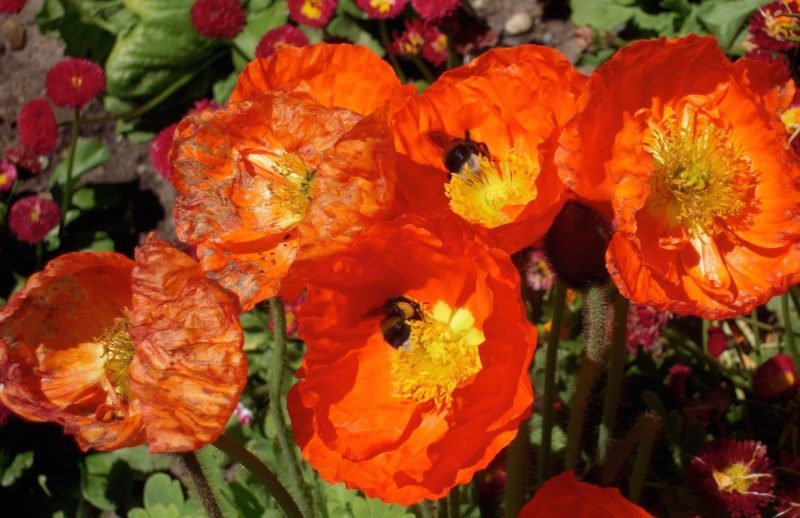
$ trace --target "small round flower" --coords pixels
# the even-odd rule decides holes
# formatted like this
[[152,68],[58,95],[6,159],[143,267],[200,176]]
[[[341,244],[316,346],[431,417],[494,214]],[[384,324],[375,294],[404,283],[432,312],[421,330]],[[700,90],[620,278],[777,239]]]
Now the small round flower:
[[58,137],[57,123],[52,109],[48,101],[42,97],[30,101],[20,109],[17,119],[17,128],[20,140],[25,147],[38,155],[47,155],[55,149]]
[[0,163],[0,191],[6,191],[11,189],[18,176],[17,169],[14,164],[3,159]]
[[150,156],[151,162],[154,168],[165,180],[170,181],[172,174],[172,167],[169,158],[169,153],[173,140],[174,133],[179,123],[174,123],[160,131],[152,141],[150,149]]
[[255,56],[258,58],[269,58],[279,49],[286,46],[303,47],[309,45],[309,39],[301,30],[294,26],[286,24],[268,31],[263,35],[255,50]]
[[800,13],[800,10],[794,1],[779,0],[768,4],[755,11],[748,21],[748,29],[751,35],[750,41],[759,48],[777,51],[783,51],[795,47],[799,44],[792,40],[800,35],[800,23],[797,17],[788,15]]
[[46,156],[40,155],[24,146],[20,145],[6,148],[3,153],[3,157],[9,162],[20,168],[25,170],[34,175],[39,174],[43,169],[47,167],[49,160]]
[[785,492],[780,495],[778,504],[776,508],[776,517],[785,518],[800,518],[800,486]]
[[421,17],[427,21],[438,21],[453,13],[460,4],[460,0],[410,0],[414,9]]
[[628,350],[635,353],[639,347],[644,351],[650,351],[656,348],[659,344],[661,327],[666,324],[669,317],[669,313],[661,311],[646,305],[640,304],[631,304],[628,315],[627,336],[626,343]]
[[0,13],[16,13],[20,12],[26,3],[26,0],[0,0]]
[[321,28],[327,25],[336,10],[338,4],[338,0],[288,0],[289,14],[294,21],[313,27]]
[[737,441],[727,437],[707,444],[691,461],[689,475],[694,490],[704,499],[709,499],[722,515],[734,518],[755,518],[761,516],[761,510],[773,500],[774,496],[772,490],[775,482],[765,444],[755,441]]
[[707,343],[708,351],[714,358],[718,358],[728,347],[728,340],[723,331],[719,326],[710,326],[707,331],[708,336]]
[[552,270],[549,265],[544,251],[540,249],[536,249],[529,254],[525,270],[525,278],[529,287],[536,291],[546,291],[553,285],[555,278]]
[[59,62],[48,71],[46,78],[46,87],[48,96],[56,106],[61,107],[68,106],[74,108],[83,108],[87,102],[96,97],[105,88],[105,78],[102,68],[95,63],[86,59],[70,58]]
[[448,37],[436,27],[432,25],[427,27],[424,34],[425,42],[422,50],[422,54],[425,59],[436,66],[440,66],[446,61],[448,54]]
[[756,394],[766,399],[779,399],[788,397],[795,393],[800,385],[796,369],[791,356],[784,354],[779,354],[770,358],[757,368],[753,378],[753,387]]
[[252,424],[254,416],[252,411],[243,404],[240,401],[233,413],[233,414],[243,426],[249,426]]
[[678,400],[682,401],[685,399],[686,391],[686,382],[692,372],[690,367],[684,364],[679,363],[672,366],[669,371],[666,380],[666,384],[667,390],[675,396]]
[[245,12],[240,0],[196,0],[191,9],[191,21],[198,33],[206,38],[233,38],[241,32],[245,24]]
[[384,19],[393,18],[399,15],[403,10],[407,4],[407,0],[356,0],[356,5],[362,10],[367,13],[368,17],[372,19]]
[[50,197],[31,195],[19,199],[11,208],[9,219],[9,226],[19,240],[33,245],[42,241],[48,233],[58,225],[60,220],[60,208]]
[[422,51],[425,45],[425,35],[427,28],[425,23],[420,18],[415,18],[410,20],[405,20],[406,30],[398,37],[395,33],[395,38],[387,50],[391,53],[407,57],[413,57],[419,55]]

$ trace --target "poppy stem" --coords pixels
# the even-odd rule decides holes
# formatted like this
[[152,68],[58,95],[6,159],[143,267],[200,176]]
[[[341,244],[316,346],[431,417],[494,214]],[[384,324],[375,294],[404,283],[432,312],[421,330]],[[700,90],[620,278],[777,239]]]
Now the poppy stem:
[[643,415],[648,417],[643,423],[643,428],[636,454],[629,482],[629,499],[633,502],[637,504],[640,498],[643,485],[646,478],[654,443],[662,424],[661,418],[655,412],[649,412]]
[[505,517],[515,518],[526,501],[529,476],[529,447],[530,425],[529,420],[524,420],[520,425],[516,436],[508,448],[506,468],[507,482],[504,497]]
[[237,510],[225,497],[222,489],[226,483],[222,476],[220,469],[220,465],[216,458],[216,454],[213,448],[207,446],[192,453],[198,463],[208,485],[224,517],[234,517],[239,514]]
[[452,488],[450,492],[447,496],[448,514],[448,518],[461,518],[460,507],[460,486],[456,484],[456,486]]
[[406,83],[407,79],[395,54],[390,49],[391,45],[389,37],[388,28],[385,19],[382,18],[378,20],[381,40],[383,46],[395,71],[395,72],[402,83]]
[[645,420],[652,419],[652,414],[648,413],[644,413],[638,417],[633,427],[618,444],[613,451],[608,454],[606,463],[601,472],[601,481],[602,485],[610,485],[618,475],[621,468],[633,452],[636,446],[640,441],[646,427]]
[[71,202],[73,183],[73,172],[81,122],[81,117],[80,108],[75,108],[67,162],[66,178],[62,187],[60,213],[60,217],[59,236],[63,236],[64,228],[66,224],[66,218]]
[[263,485],[289,518],[302,518],[303,516],[297,504],[288,491],[281,483],[277,477],[261,460],[239,443],[223,434],[212,445],[226,454],[233,460],[241,464]]
[[789,351],[793,361],[796,366],[800,365],[800,352],[798,349],[795,339],[791,315],[789,305],[789,295],[788,293],[781,296],[781,300],[783,323],[786,331],[784,335]]
[[286,343],[286,320],[284,307],[279,297],[273,297],[269,299],[270,312],[274,326],[273,355],[270,374],[269,411],[275,422],[277,439],[286,464],[286,470],[298,497],[298,503],[305,516],[311,516],[312,500],[309,489],[304,481],[294,449],[293,442],[288,439],[288,427],[284,416],[283,401],[284,367],[287,350]]
[[624,376],[624,369],[627,353],[626,349],[627,327],[627,321],[629,306],[629,301],[617,291],[615,299],[614,320],[614,327],[603,407],[602,418],[598,436],[597,455],[598,464],[604,464],[608,453],[609,446],[614,430],[618,405]]
[[202,465],[197,455],[199,452],[188,452],[180,455],[191,478],[200,501],[209,518],[225,518],[217,501],[217,495],[209,483],[208,475]]

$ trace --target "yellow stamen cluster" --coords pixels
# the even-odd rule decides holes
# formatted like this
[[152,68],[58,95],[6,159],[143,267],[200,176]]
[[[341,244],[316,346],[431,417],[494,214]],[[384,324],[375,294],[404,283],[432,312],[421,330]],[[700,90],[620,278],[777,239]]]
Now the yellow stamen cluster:
[[712,475],[720,491],[727,492],[747,493],[752,485],[760,478],[767,475],[756,473],[752,473],[749,465],[741,462],[737,462],[729,466],[722,471],[713,471]]
[[264,220],[277,231],[283,231],[293,228],[304,218],[308,204],[310,200],[315,170],[309,167],[296,155],[292,153],[282,152],[277,154],[269,152],[256,152],[247,155],[247,159],[269,182],[268,192],[264,193],[264,198],[268,201],[261,207],[255,209]]
[[494,228],[514,221],[528,203],[537,197],[536,179],[540,171],[538,161],[521,153],[510,152],[496,162],[482,155],[477,157],[478,167],[473,171],[469,164],[465,164],[461,172],[452,175],[450,180],[445,186],[446,195],[450,198],[450,206],[452,210],[466,220],[490,228]]
[[306,17],[310,19],[319,19],[322,14],[322,10],[323,0],[305,0],[301,8],[301,14]]
[[369,6],[381,13],[388,13],[394,3],[390,0],[370,0]]
[[765,32],[771,37],[779,41],[793,41],[797,38],[797,34],[800,29],[797,16],[791,16],[788,14],[794,14],[791,9],[787,6],[786,12],[780,11],[770,12],[766,10],[762,9],[762,15],[764,19],[764,24]]
[[402,55],[409,56],[413,56],[419,53],[422,49],[425,43],[424,37],[420,34],[416,32],[409,32],[397,42],[398,52]]
[[466,308],[453,309],[445,301],[438,301],[430,313],[426,311],[423,320],[409,321],[411,332],[408,345],[393,351],[391,372],[392,382],[396,394],[401,397],[415,400],[421,403],[432,402],[438,408],[444,408],[452,404],[452,393],[457,387],[480,371],[482,367],[478,347],[486,340],[483,332],[474,326],[475,322],[472,313]]
[[129,333],[129,319],[126,311],[125,316],[114,319],[112,325],[107,328],[102,336],[94,341],[102,345],[105,362],[104,368],[107,378],[117,395],[125,399],[129,399],[130,393],[128,371],[129,366],[133,359],[136,350]]

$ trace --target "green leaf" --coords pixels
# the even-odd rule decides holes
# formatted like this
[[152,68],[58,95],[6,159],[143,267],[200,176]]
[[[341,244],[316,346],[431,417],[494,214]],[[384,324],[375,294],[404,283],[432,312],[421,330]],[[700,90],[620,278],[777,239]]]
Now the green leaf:
[[356,44],[364,45],[372,50],[381,57],[385,55],[385,50],[379,41],[372,36],[369,32],[364,29],[354,20],[346,15],[342,16],[336,15],[326,27],[328,34],[335,36],[346,38]]
[[34,451],[29,451],[16,455],[10,466],[5,469],[1,478],[0,479],[0,486],[4,487],[8,487],[12,485],[33,465],[34,457]]
[[235,71],[225,78],[221,79],[215,83],[212,88],[213,92],[214,100],[223,106],[227,102],[238,80],[239,72]]
[[65,54],[73,56],[85,57],[100,63],[104,61],[115,41],[114,33],[118,28],[105,18],[121,11],[123,6],[118,2],[106,0],[46,0],[41,10],[37,15],[36,20],[43,32],[61,37],[66,45]]
[[125,5],[140,18],[139,23],[124,35],[119,36],[106,63],[107,90],[110,94],[124,99],[152,97],[164,91],[187,73],[195,73],[214,53],[224,42],[202,37],[194,29],[188,16],[193,0],[125,0]]
[[657,412],[662,418],[666,418],[667,414],[667,411],[665,406],[659,397],[655,392],[649,390],[645,390],[641,397],[642,401],[646,403],[649,407]]
[[637,9],[633,16],[633,22],[641,29],[647,31],[652,31],[661,35],[670,36],[674,36],[676,32],[676,21],[678,18],[678,14],[674,12],[663,12],[656,14],[651,14]]
[[701,4],[697,10],[699,20],[711,34],[715,36],[723,49],[730,48],[745,22],[752,12],[763,4],[764,0],[710,0]]
[[148,478],[144,489],[144,504],[146,509],[150,510],[155,506],[160,505],[166,508],[171,505],[180,510],[184,507],[184,498],[180,483],[164,473],[155,473]]
[[638,8],[625,5],[621,1],[609,0],[572,0],[570,4],[572,11],[572,21],[577,25],[587,25],[602,31],[614,31],[625,24],[636,14],[641,11]]
[[[110,156],[110,152],[100,140],[78,138],[72,175],[73,179],[90,170],[103,164]],[[66,180],[68,161],[68,156],[64,156],[66,157],[54,168],[50,183],[51,188],[55,186],[62,186]]]
[[288,10],[284,2],[277,2],[272,5],[258,12],[253,11],[247,17],[246,25],[243,30],[234,40],[234,44],[251,60],[255,58],[255,49],[261,38],[267,31],[285,24],[288,20]]

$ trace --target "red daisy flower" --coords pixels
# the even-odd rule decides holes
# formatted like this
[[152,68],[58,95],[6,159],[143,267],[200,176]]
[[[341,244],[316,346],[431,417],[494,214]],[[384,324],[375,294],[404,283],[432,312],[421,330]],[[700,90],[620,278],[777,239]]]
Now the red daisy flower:
[[748,29],[751,34],[751,42],[760,48],[778,51],[787,50],[797,46],[798,42],[793,40],[800,35],[800,22],[798,18],[792,15],[800,13],[800,9],[796,0],[779,0],[766,5],[755,11],[748,22]]
[[309,43],[309,39],[301,30],[294,26],[286,24],[268,31],[263,35],[255,50],[255,54],[256,58],[269,58],[279,49],[286,46],[301,47],[306,47]]
[[774,517],[787,518],[800,518],[800,488],[793,488],[782,494],[779,499],[779,503],[776,509],[777,514]]
[[718,358],[728,347],[728,340],[723,331],[719,326],[710,326],[707,331],[708,337],[707,343],[708,351],[714,358]]
[[19,240],[33,245],[42,241],[47,234],[59,224],[60,218],[60,208],[50,197],[31,195],[19,199],[11,208],[9,219],[9,226]]
[[48,96],[56,106],[61,107],[67,106],[75,108],[82,108],[89,101],[98,95],[105,88],[105,78],[102,68],[94,62],[85,59],[69,58],[58,63],[49,70],[46,77],[46,87]]
[[421,17],[427,21],[438,21],[454,12],[460,4],[460,0],[410,0],[414,9]]
[[448,54],[448,40],[447,36],[434,26],[428,26],[424,32],[425,43],[422,52],[423,57],[435,66],[439,66],[443,64],[447,58]]
[[20,109],[17,119],[17,128],[20,140],[25,147],[38,155],[47,155],[55,149],[58,137],[57,123],[52,109],[48,101],[42,97],[30,101]]
[[679,363],[672,366],[669,371],[666,380],[666,384],[667,390],[675,396],[679,400],[684,401],[686,394],[686,382],[691,375],[692,372],[690,367],[684,364]]
[[196,0],[191,9],[191,21],[198,33],[206,38],[233,38],[241,32],[245,24],[245,12],[240,0]]
[[18,13],[23,8],[26,3],[26,0],[0,0],[0,13]]
[[403,10],[407,4],[407,0],[356,0],[356,5],[361,9],[366,12],[370,19],[384,19],[393,18],[399,15]]
[[17,169],[15,165],[8,161],[4,160],[0,162],[0,191],[6,191],[10,189],[18,177]]
[[406,30],[398,37],[395,33],[395,39],[390,45],[388,51],[394,54],[409,57],[417,56],[423,49],[426,43],[425,36],[427,28],[425,23],[420,18],[415,18],[410,20],[405,20]]
[[288,0],[288,4],[290,16],[294,21],[313,27],[322,28],[327,24],[335,12],[338,5],[338,0]]
[[47,157],[40,155],[22,145],[9,147],[4,150],[3,157],[9,162],[27,171],[31,174],[35,175],[41,172],[47,165],[49,161]]
[[154,168],[165,180],[169,181],[172,176],[172,167],[169,158],[170,149],[172,145],[174,132],[179,123],[174,123],[160,131],[152,141],[150,149],[150,156],[151,162]]
[[726,516],[733,518],[755,518],[761,516],[761,510],[774,499],[773,488],[775,480],[771,470],[771,463],[767,455],[767,447],[756,441],[737,441],[727,437],[707,444],[691,461],[689,469],[689,476],[695,490],[705,499],[711,499],[711,503]]
[[780,354],[770,358],[756,369],[753,379],[753,390],[760,396],[766,399],[779,399],[788,397],[797,392],[800,383],[794,363],[790,355]]

